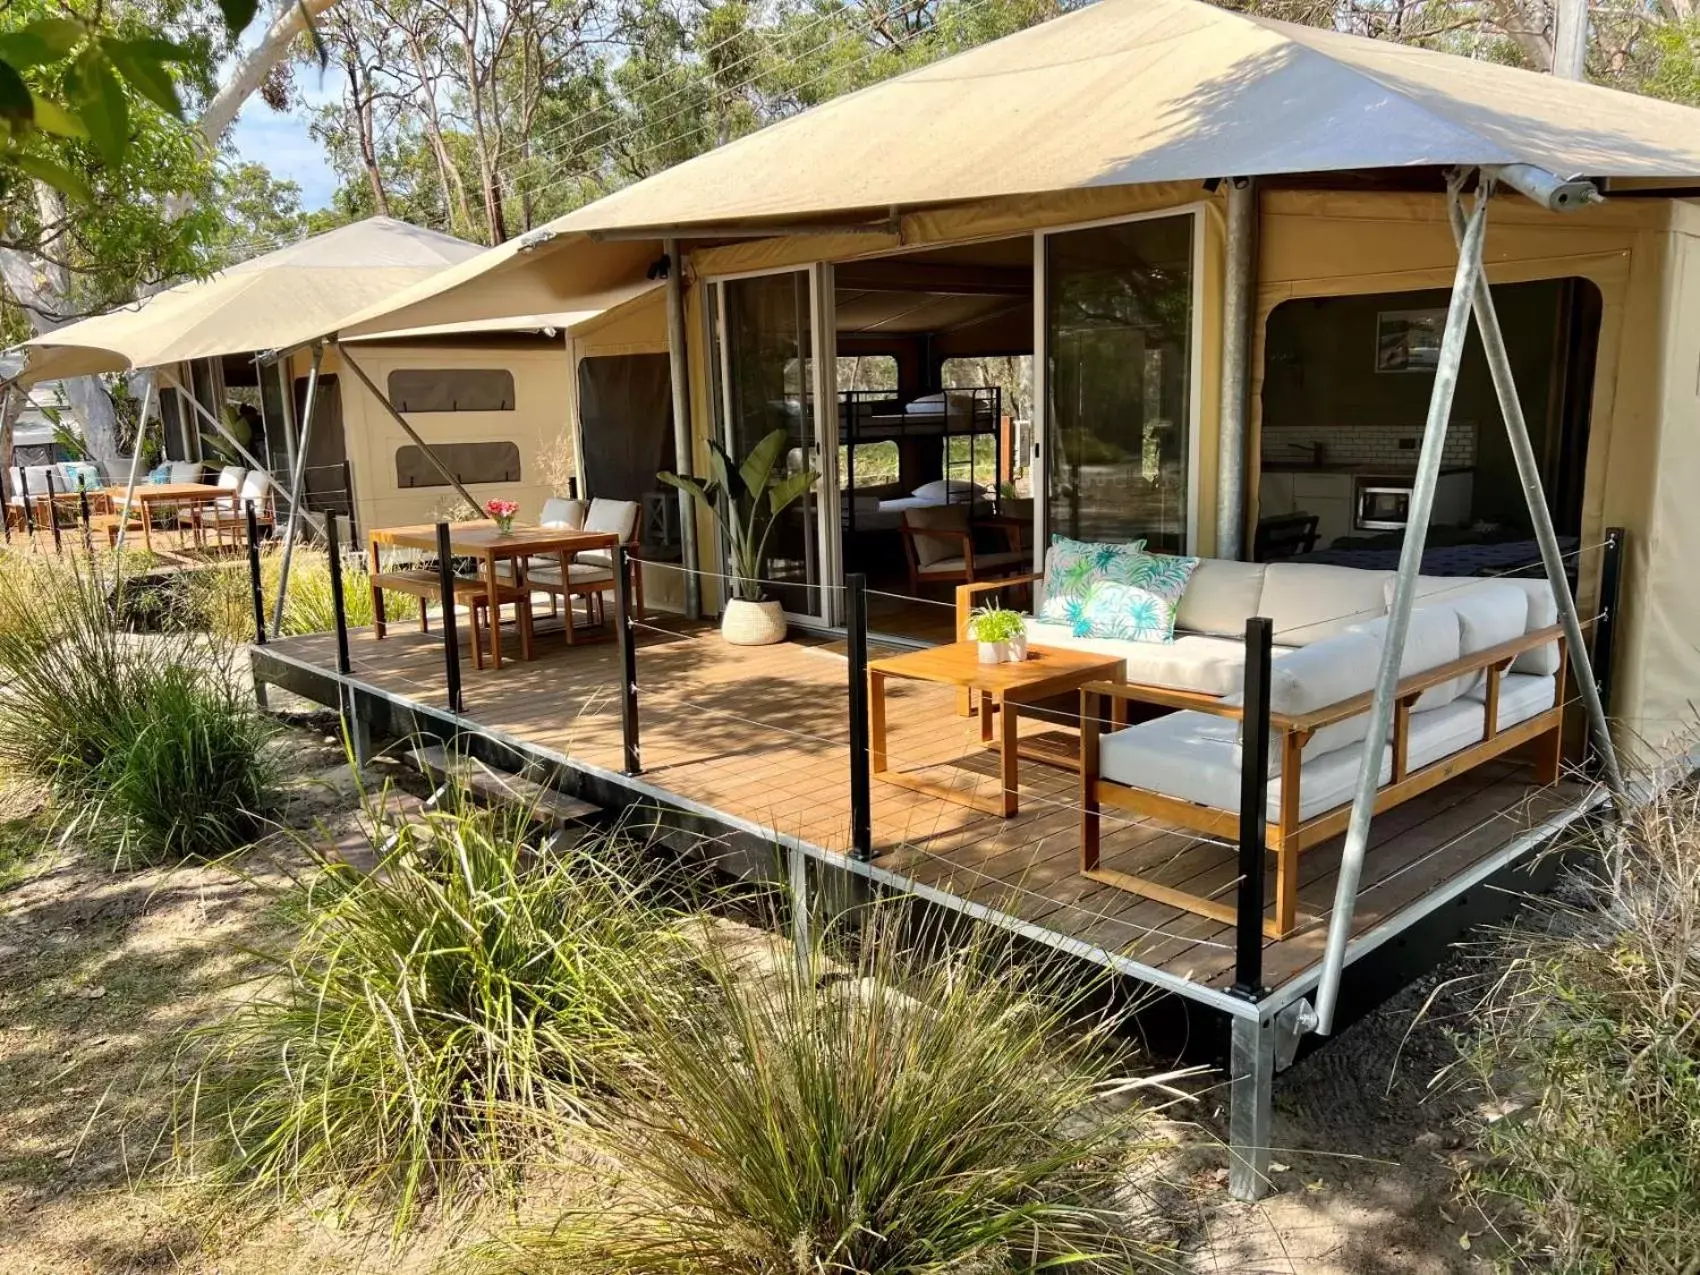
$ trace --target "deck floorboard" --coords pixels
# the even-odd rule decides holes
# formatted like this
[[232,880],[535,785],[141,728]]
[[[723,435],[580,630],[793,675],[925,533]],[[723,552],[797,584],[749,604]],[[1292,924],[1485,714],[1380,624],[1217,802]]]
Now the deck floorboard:
[[[766,648],[728,647],[710,628],[658,623],[642,627],[637,660],[645,781],[677,796],[840,854],[849,840],[847,669],[840,644],[793,642]],[[895,874],[1219,990],[1233,980],[1233,929],[1088,879],[1078,872],[1079,813],[1076,775],[1041,763],[1022,761],[1019,813],[1010,820],[877,780],[873,784],[876,863]],[[1577,785],[1532,790],[1522,767],[1504,760],[1479,768],[1377,818],[1353,927],[1362,934],[1580,797]],[[463,714],[507,735],[612,771],[622,766],[615,646],[584,639],[570,648],[555,634],[539,639],[539,659],[521,663],[511,634],[503,647],[516,656],[499,671],[475,671],[463,656]],[[986,799],[997,795],[997,758],[981,743],[977,719],[956,716],[953,690],[896,680],[887,687],[891,765]],[[1102,864],[1198,892],[1230,897],[1238,874],[1234,847],[1106,810]],[[400,627],[380,642],[364,629],[350,634],[354,678],[385,692],[441,708],[446,700],[440,637]],[[1265,979],[1276,986],[1319,960],[1339,867],[1341,838],[1307,851],[1300,863],[1300,929],[1285,940],[1265,942]],[[334,640],[328,634],[275,641],[269,650],[321,668],[334,668]],[[1023,718],[1024,732],[1054,730],[1049,723]]]

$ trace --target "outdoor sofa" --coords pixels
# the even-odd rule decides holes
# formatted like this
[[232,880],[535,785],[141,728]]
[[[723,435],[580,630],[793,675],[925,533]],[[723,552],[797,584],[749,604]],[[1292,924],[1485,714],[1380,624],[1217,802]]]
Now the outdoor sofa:
[[[1030,643],[1111,654],[1126,661],[1126,684],[1092,683],[1082,693],[1080,763],[1083,872],[1095,879],[1228,924],[1235,920],[1231,903],[1100,866],[1101,808],[1106,805],[1228,841],[1238,836],[1246,622],[1263,615],[1273,626],[1266,842],[1276,861],[1272,938],[1296,929],[1299,853],[1344,831],[1367,740],[1369,702],[1379,669],[1394,573],[1305,563],[1251,564],[1203,558],[1193,573],[1177,607],[1175,638],[1168,643],[1075,637],[1067,625],[1028,620]],[[1554,595],[1546,580],[1421,577],[1404,655],[1393,725],[1380,745],[1378,813],[1514,749],[1529,749],[1539,783],[1559,777],[1565,654]],[[990,581],[958,588],[960,636],[968,636],[969,612],[978,596],[1013,581]],[[1043,575],[1018,578],[1035,589],[1034,611],[1044,604]],[[1123,727],[1134,704],[1162,714]]]

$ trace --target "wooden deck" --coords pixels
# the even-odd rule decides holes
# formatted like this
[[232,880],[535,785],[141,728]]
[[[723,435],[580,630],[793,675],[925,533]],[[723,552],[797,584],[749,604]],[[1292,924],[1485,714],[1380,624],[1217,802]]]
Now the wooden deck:
[[[637,658],[644,780],[656,788],[838,854],[849,839],[847,665],[840,646],[806,641],[750,650],[726,646],[710,627],[645,628]],[[1232,928],[1084,879],[1078,872],[1077,776],[1068,771],[1024,760],[1020,774],[1020,813],[1007,820],[879,781],[873,784],[875,864],[890,872],[1205,987],[1221,990],[1233,980]],[[1496,762],[1376,819],[1353,933],[1379,926],[1581,797],[1578,785],[1532,790],[1521,766]],[[614,772],[622,765],[616,650],[608,641],[566,647],[556,635],[539,641],[540,659],[479,673],[464,661],[464,716],[509,736]],[[891,764],[990,798],[997,790],[997,757],[984,751],[976,720],[955,715],[955,695],[946,688],[896,681],[889,684]],[[1236,872],[1234,847],[1106,813],[1103,864],[1198,892],[1231,895]],[[355,680],[441,710],[445,702],[442,650],[436,637],[394,628],[382,642],[359,630],[350,638]],[[1265,982],[1277,988],[1314,965],[1322,952],[1341,848],[1335,840],[1304,855],[1298,933],[1265,946]],[[276,641],[267,650],[320,668],[334,669],[334,639],[324,635]]]

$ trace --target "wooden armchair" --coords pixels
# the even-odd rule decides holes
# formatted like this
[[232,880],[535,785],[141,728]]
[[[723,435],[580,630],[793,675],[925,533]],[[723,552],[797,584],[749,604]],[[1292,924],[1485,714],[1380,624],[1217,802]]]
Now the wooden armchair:
[[968,504],[947,504],[904,511],[899,529],[903,539],[908,564],[910,593],[919,596],[922,583],[965,584],[1018,572],[1031,560],[1022,550],[1019,524],[1011,520],[997,523],[1008,539],[1009,550],[976,555]]
[[[1566,656],[1561,628],[1554,625],[1400,680],[1392,725],[1390,778],[1378,788],[1374,809],[1379,814],[1523,745],[1532,745],[1536,783],[1549,784],[1559,779]],[[1081,872],[1089,878],[1225,924],[1237,922],[1234,906],[1140,876],[1100,866],[1101,807],[1107,805],[1230,842],[1239,836],[1239,811],[1109,779],[1101,773],[1106,707],[1135,702],[1236,721],[1245,719],[1242,704],[1149,686],[1096,682],[1082,688],[1080,764]],[[1270,714],[1271,756],[1280,758],[1278,816],[1266,823],[1266,847],[1275,857],[1274,916],[1264,923],[1268,938],[1288,937],[1298,925],[1299,857],[1302,851],[1344,833],[1350,818],[1350,801],[1301,818],[1306,745],[1318,730],[1367,713],[1373,697],[1368,692],[1302,715]],[[1482,737],[1413,767],[1410,752],[1413,719],[1429,716],[1414,709],[1426,689],[1478,673],[1484,680]],[[1518,655],[1555,643],[1559,651],[1552,706],[1501,725],[1502,680]],[[1237,777],[1228,785],[1237,794]]]

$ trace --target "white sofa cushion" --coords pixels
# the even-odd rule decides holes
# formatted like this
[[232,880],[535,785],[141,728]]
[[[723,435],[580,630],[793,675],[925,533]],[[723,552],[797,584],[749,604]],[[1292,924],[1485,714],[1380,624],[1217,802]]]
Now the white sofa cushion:
[[[1348,631],[1290,651],[1272,660],[1270,691],[1271,712],[1292,717],[1322,709],[1373,689],[1381,658],[1381,643],[1374,635]],[[1366,713],[1318,728],[1307,743],[1304,754],[1307,760],[1360,742],[1367,736],[1369,720]],[[1279,748],[1271,748],[1270,774],[1277,772]]]
[[1175,627],[1182,631],[1224,637],[1243,637],[1247,619],[1257,614],[1264,583],[1265,565],[1206,558],[1200,559],[1179,601]]
[[1219,696],[1230,695],[1242,689],[1244,672],[1244,650],[1242,642],[1199,635],[1180,635],[1171,643],[1136,642],[1104,638],[1074,638],[1069,625],[1029,619],[1026,626],[1030,643],[1125,659],[1127,681]]
[[[1213,809],[1238,810],[1240,770],[1236,723],[1202,713],[1179,712],[1102,736],[1100,743],[1100,775],[1125,786],[1145,788]],[[1361,743],[1304,760],[1300,776],[1300,820],[1311,818],[1351,801],[1365,747]],[[1278,775],[1267,783],[1266,817],[1271,821],[1279,819],[1281,787]],[[1391,776],[1391,753],[1384,745],[1378,782],[1387,783]]]
[[1308,645],[1385,614],[1388,606],[1384,587],[1392,573],[1329,565],[1275,562],[1267,565],[1257,612],[1273,621],[1277,643],[1298,646]]
[[[1459,659],[1461,648],[1460,624],[1458,613],[1452,607],[1438,604],[1413,608],[1403,648],[1400,670],[1401,680]],[[1416,701],[1414,708],[1420,712],[1440,707],[1451,702],[1470,688],[1468,679],[1456,678],[1424,690]],[[1352,631],[1369,635],[1384,646],[1390,617],[1384,617],[1354,626]]]
[[[1523,592],[1529,601],[1524,632],[1532,632],[1555,625],[1558,620],[1557,602],[1550,585],[1545,579],[1419,576],[1417,583],[1417,598],[1419,602],[1429,599],[1451,601],[1486,590],[1512,586]],[[1551,643],[1518,656],[1511,667],[1514,672],[1548,676],[1557,672],[1559,664],[1557,643]],[[1383,590],[1386,602],[1390,608],[1394,582],[1390,575]]]
[[200,463],[191,461],[173,461],[168,463],[168,481],[173,484],[187,484],[201,482],[203,468]]
[[[1485,689],[1454,701],[1441,708],[1412,714],[1407,748],[1407,769],[1413,772],[1483,740],[1485,720]],[[1502,681],[1498,729],[1503,730],[1550,708],[1555,701],[1555,680],[1552,676],[1510,675]]]
[[[1503,731],[1552,707],[1557,701],[1556,677],[1552,675],[1536,675],[1511,673],[1501,678],[1498,723],[1498,729]],[[1485,703],[1486,690],[1485,683],[1469,692],[1471,698]]]

